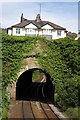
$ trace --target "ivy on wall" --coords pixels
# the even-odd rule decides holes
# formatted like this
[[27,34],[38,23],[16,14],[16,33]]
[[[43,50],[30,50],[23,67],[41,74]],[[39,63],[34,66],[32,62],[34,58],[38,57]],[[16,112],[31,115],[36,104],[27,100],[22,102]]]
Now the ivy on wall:
[[[78,106],[78,84],[80,73],[80,61],[79,57],[80,53],[79,54],[80,44],[80,40],[79,38],[76,42],[74,39],[68,37],[55,40],[46,40],[45,38],[39,37],[34,37],[26,36],[22,37],[18,36],[11,36],[4,34],[2,34],[2,62],[3,66],[2,70],[3,74],[3,83],[2,81],[3,87],[3,108],[8,106],[8,95],[6,92],[6,87],[10,84],[12,80],[16,81],[17,79],[17,74],[19,71],[21,67],[23,59],[28,55],[29,55],[35,46],[37,40],[38,45],[39,43],[41,48],[40,48],[42,52],[38,53],[39,54],[38,58],[38,62],[42,69],[49,73],[53,79],[53,84],[55,84],[55,105],[62,109],[62,110],[66,110],[69,107],[74,107]],[[37,52],[39,52],[38,50]]]
[[49,40],[51,41],[44,40],[40,41],[40,43],[42,46],[41,50],[42,49],[43,50],[41,54],[40,52],[40,57],[38,59],[39,63],[43,69],[47,71],[51,76],[53,79],[53,84],[55,84],[55,105],[62,109],[62,110],[66,110],[69,107],[74,107],[78,106],[78,81],[80,74],[80,61],[79,57],[80,53],[79,54],[80,44],[80,39],[76,41],[74,39],[67,37],[65,38],[63,38],[55,40]]
[[[9,83],[10,85],[11,83],[12,80],[16,81],[17,79],[17,74],[19,71],[21,67],[23,59],[28,55],[30,54],[34,47],[35,43],[38,38],[39,37],[35,37],[23,36],[25,37],[19,36],[10,36],[6,34],[2,33],[2,66],[3,66],[2,70],[3,82],[2,80],[3,90],[3,115],[5,110],[5,109],[8,105],[9,102],[8,97],[8,93],[6,93],[6,89]],[[3,116],[4,118],[4,115]]]

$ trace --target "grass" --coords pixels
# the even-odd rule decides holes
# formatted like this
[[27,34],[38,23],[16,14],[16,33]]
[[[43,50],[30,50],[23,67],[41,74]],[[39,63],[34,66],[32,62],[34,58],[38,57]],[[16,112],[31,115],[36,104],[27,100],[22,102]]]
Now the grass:
[[80,117],[79,114],[80,108],[77,107],[73,108],[72,107],[68,108],[63,114],[66,116],[68,116],[73,120],[78,120],[76,119],[80,120],[78,118]]

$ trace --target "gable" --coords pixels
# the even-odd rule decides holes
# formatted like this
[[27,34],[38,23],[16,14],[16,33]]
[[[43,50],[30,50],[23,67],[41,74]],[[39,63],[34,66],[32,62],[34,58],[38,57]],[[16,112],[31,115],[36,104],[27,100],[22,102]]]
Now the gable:
[[54,29],[54,28],[47,24],[48,25],[45,25],[41,28],[44,29]]
[[36,29],[37,27],[33,24],[31,23],[27,25],[26,24],[25,28],[32,28]]

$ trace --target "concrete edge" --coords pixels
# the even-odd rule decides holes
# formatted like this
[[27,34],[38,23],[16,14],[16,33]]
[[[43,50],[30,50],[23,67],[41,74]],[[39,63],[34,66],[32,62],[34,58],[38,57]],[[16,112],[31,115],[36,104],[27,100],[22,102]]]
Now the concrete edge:
[[54,112],[60,119],[61,120],[71,120],[69,118],[64,116],[58,109],[58,108],[51,104],[49,104],[49,105]]

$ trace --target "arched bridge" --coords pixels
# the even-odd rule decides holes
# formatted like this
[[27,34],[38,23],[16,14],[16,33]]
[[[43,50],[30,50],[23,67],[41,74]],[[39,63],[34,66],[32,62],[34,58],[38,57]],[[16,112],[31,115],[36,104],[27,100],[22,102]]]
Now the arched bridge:
[[[54,90],[55,90],[53,85],[52,83],[52,79],[50,75],[43,70],[39,68],[34,68],[27,70],[21,74],[19,78],[18,79],[17,83],[16,84],[16,100],[28,100],[41,101],[45,102],[54,103]],[[46,82],[37,81],[35,82],[32,81],[32,75],[34,71],[35,71],[38,70],[45,74],[46,78]]]

